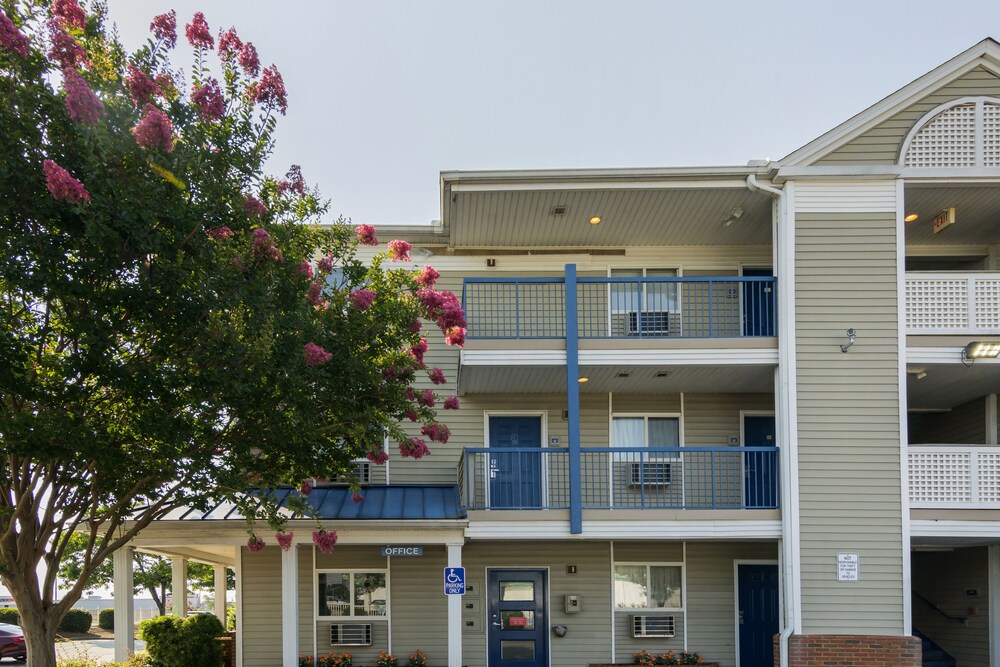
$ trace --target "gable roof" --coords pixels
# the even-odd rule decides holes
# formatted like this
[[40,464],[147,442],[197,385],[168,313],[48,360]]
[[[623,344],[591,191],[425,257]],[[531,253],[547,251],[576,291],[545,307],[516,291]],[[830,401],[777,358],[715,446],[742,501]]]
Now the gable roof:
[[935,90],[953,80],[978,67],[984,67],[1000,76],[1000,43],[991,38],[987,38],[905,86],[875,104],[776,162],[775,166],[783,167],[796,166],[809,166],[900,112]]

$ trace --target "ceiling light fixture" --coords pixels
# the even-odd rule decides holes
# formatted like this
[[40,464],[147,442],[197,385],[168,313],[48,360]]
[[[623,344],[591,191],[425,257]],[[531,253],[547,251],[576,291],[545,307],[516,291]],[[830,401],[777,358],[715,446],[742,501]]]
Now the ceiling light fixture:
[[723,226],[728,227],[739,220],[743,216],[745,211],[743,207],[735,207],[731,212],[727,218],[723,222]]
[[907,373],[914,376],[918,380],[925,378],[927,375],[926,369],[923,368],[907,367]]
[[579,377],[578,379],[578,383],[582,384],[588,382],[590,378],[586,377]]
[[602,217],[598,215],[595,215],[588,219],[589,224],[594,225],[600,224],[602,221]]
[[908,223],[917,220],[919,216],[917,213],[912,213],[905,216],[904,221]]

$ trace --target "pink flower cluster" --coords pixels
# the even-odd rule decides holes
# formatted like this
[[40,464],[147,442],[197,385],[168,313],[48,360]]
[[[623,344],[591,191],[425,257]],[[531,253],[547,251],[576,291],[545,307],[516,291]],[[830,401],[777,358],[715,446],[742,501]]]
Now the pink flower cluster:
[[366,458],[373,463],[379,465],[383,465],[388,461],[389,457],[388,453],[380,449],[377,451],[370,451],[366,454]]
[[206,235],[211,239],[217,241],[222,241],[230,238],[234,236],[234,232],[227,226],[221,226],[206,231]]
[[398,240],[393,240],[388,243],[388,252],[391,262],[402,261],[406,262],[411,261],[411,259],[408,253],[412,249],[412,245],[406,241]]
[[321,529],[312,533],[312,540],[321,553],[326,554],[332,553],[337,540],[337,535],[336,531],[328,531]]
[[375,233],[375,229],[372,225],[362,224],[357,226],[356,231],[358,241],[364,245],[373,246],[378,245]]
[[29,53],[30,39],[21,33],[17,28],[9,17],[0,9],[0,45],[12,52],[23,57],[27,57]]
[[264,69],[263,74],[259,82],[253,84],[247,88],[247,93],[253,101],[262,104],[269,109],[277,108],[283,116],[287,112],[287,95],[283,79],[274,64]]
[[225,103],[222,91],[218,82],[215,78],[210,78],[201,86],[193,86],[191,97],[192,101],[199,109],[200,116],[204,119],[212,122],[220,120],[223,116],[225,112]]
[[417,404],[424,407],[433,408],[435,405],[435,397],[433,391],[430,389],[425,389],[421,391],[417,397]]
[[402,416],[408,419],[412,422],[418,422],[419,416],[415,410],[410,409],[404,412]]
[[232,27],[226,31],[220,32],[218,44],[218,54],[220,59],[224,62],[228,62],[242,49],[243,43],[238,36],[235,28]]
[[127,72],[126,83],[130,96],[135,104],[139,105],[151,101],[154,96],[161,94],[159,87],[156,84],[145,72],[134,64],[130,63],[127,68]]
[[73,177],[67,171],[52,160],[46,159],[43,163],[43,169],[46,179],[46,187],[54,199],[74,204],[90,203],[90,195],[81,183]]
[[302,495],[307,496],[311,493],[313,489],[313,485],[311,479],[303,479],[298,488],[299,491]]
[[303,260],[299,265],[298,269],[299,273],[305,276],[310,279],[313,278],[314,274],[312,265],[307,260]]
[[364,496],[359,492],[353,492],[352,495],[352,502],[356,503],[360,503],[364,500]]
[[77,0],[55,0],[51,6],[52,15],[58,20],[65,25],[80,29],[84,29],[86,22],[86,15],[83,9],[79,5]]
[[435,366],[428,374],[429,378],[433,384],[445,384],[447,380],[442,369]]
[[423,439],[410,437],[399,445],[400,453],[405,457],[409,457],[416,460],[431,453]]
[[296,193],[300,196],[304,195],[305,191],[305,184],[300,165],[293,164],[285,175],[285,179],[279,180],[277,183],[279,193],[283,194],[288,191],[292,191]]
[[189,42],[193,47],[210,49],[214,48],[214,40],[204,15],[202,12],[196,12],[191,22],[185,26],[185,33]]
[[440,276],[440,273],[430,266],[425,266],[419,275],[418,274],[414,280],[419,285],[426,289],[433,289]]
[[315,281],[310,283],[306,296],[308,302],[319,308],[325,308],[327,304],[325,300],[322,297],[323,283],[320,281]]
[[280,251],[277,247],[273,238],[267,231],[261,228],[253,229],[252,238],[252,245],[254,254],[275,261],[282,261],[283,257]]
[[291,548],[294,535],[294,532],[286,532],[282,531],[275,534],[275,537],[278,544],[282,551],[287,551]]
[[64,81],[64,87],[66,94],[66,105],[69,116],[74,121],[91,125],[96,124],[104,113],[104,105],[81,75],[71,68],[63,71]]
[[305,363],[311,367],[316,367],[325,363],[331,360],[333,355],[320,346],[312,342],[308,342],[304,346]]
[[416,361],[421,368],[424,366],[424,355],[428,350],[427,338],[422,338],[418,343],[414,345],[409,349],[409,353]]
[[176,44],[176,10],[170,10],[169,12],[156,16],[150,24],[150,29],[158,41],[162,40],[168,48],[173,48]]
[[418,299],[423,307],[428,318],[434,320],[438,326],[445,334],[445,342],[449,345],[461,346],[465,341],[466,327],[465,314],[457,297],[449,291],[438,292],[430,289],[420,289],[417,294]]
[[255,535],[251,535],[247,543],[247,550],[251,553],[256,553],[261,551],[266,547],[265,543],[262,539]]
[[453,395],[448,397],[444,400],[443,405],[443,409],[455,410],[459,409],[460,405],[459,396]]
[[170,73],[166,72],[161,72],[154,77],[154,81],[159,89],[158,94],[167,98],[171,97],[176,91],[174,79]]
[[173,141],[172,134],[173,124],[169,117],[161,110],[151,104],[146,104],[143,109],[144,117],[132,130],[138,145],[143,148],[150,149],[160,149],[169,154],[173,148]]
[[317,267],[320,272],[324,274],[329,274],[333,270],[335,259],[332,253],[325,256],[318,261]]
[[240,50],[238,57],[238,62],[243,70],[248,76],[255,77],[260,73],[260,64],[257,50],[251,42],[245,42]]
[[245,197],[244,206],[245,211],[252,216],[260,218],[265,216],[268,211],[264,203],[255,197],[249,195]]
[[351,292],[349,296],[351,304],[353,307],[359,310],[364,311],[371,307],[377,295],[376,291],[365,289],[359,289]]
[[450,437],[450,430],[447,425],[434,422],[434,423],[424,425],[421,429],[421,433],[429,437],[431,441],[439,442],[443,444],[447,443]]
[[64,69],[70,69],[89,62],[86,52],[73,36],[67,33],[63,25],[54,20],[49,20],[48,25],[52,47],[48,53],[48,57],[59,64]]

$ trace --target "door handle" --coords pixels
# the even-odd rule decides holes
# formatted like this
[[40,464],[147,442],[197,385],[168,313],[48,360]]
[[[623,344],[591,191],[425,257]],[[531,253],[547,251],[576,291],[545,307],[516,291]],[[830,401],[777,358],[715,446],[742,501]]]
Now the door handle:
[[502,627],[502,624],[498,622],[495,621],[491,623],[493,627]]
[[744,614],[743,610],[740,610],[738,616],[738,622],[741,626],[744,622]]

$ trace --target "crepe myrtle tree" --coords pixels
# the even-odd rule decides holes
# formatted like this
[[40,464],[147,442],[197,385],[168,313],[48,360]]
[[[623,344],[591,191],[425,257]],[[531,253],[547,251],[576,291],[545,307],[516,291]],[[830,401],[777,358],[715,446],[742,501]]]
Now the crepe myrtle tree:
[[[267,489],[294,483],[293,505],[308,513],[306,480],[343,474],[359,456],[384,464],[384,434],[399,444],[400,455],[418,458],[429,453],[427,441],[446,442],[449,429],[435,420],[435,407],[457,407],[457,399],[412,387],[425,373],[434,384],[444,381],[439,369],[425,369],[422,319],[442,328],[447,344],[461,345],[465,335],[463,310],[453,294],[435,291],[436,271],[407,269],[409,244],[395,240],[369,262],[358,260],[358,244],[379,245],[371,226],[318,225],[327,207],[295,166],[281,179],[264,174],[277,120],[288,108],[281,72],[273,65],[262,68],[256,49],[231,29],[214,34],[200,12],[184,25],[173,12],[152,18],[148,43],[129,55],[106,27],[106,7],[74,0],[0,0],[0,393],[0,578],[17,602],[32,667],[53,666],[55,630],[103,562],[153,521],[180,506],[206,507],[222,501],[236,502],[251,521],[269,519],[282,547],[290,544]],[[77,578],[56,601],[54,579],[77,534]],[[171,64],[178,46],[193,53],[186,75]],[[321,549],[332,549],[337,533],[317,529],[313,539]],[[258,549],[264,539],[253,531],[248,545]]]

